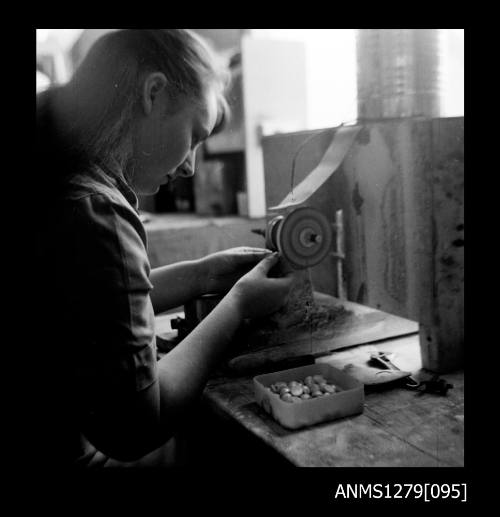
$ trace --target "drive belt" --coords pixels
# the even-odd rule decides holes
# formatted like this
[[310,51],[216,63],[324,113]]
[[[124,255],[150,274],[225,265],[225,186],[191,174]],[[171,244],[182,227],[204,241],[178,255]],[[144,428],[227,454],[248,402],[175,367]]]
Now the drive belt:
[[336,130],[332,141],[326,150],[319,164],[283,199],[278,205],[269,208],[269,210],[280,210],[285,208],[294,207],[302,204],[314,194],[340,166],[355,140],[362,126],[342,126]]

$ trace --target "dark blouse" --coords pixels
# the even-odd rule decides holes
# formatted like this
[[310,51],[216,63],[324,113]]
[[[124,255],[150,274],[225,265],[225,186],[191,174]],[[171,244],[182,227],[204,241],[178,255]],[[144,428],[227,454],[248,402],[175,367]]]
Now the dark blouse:
[[[37,236],[37,265],[40,277],[39,297],[44,330],[43,353],[39,354],[47,377],[43,387],[47,411],[50,446],[57,461],[72,464],[92,464],[101,456],[87,438],[85,429],[97,429],[116,405],[126,406],[136,393],[149,387],[157,381],[157,374],[153,308],[149,294],[153,286],[149,280],[150,267],[147,255],[146,233],[138,215],[138,200],[133,191],[117,173],[102,166],[94,165],[68,179],[62,194],[48,203],[46,211],[41,215]],[[44,173],[50,173],[45,166]]]

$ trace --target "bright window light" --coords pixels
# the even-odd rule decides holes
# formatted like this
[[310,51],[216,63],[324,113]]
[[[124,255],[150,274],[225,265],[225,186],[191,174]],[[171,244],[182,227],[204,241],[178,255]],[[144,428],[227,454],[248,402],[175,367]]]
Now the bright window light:
[[252,36],[273,39],[303,41],[306,45],[307,73],[307,100],[308,110],[307,129],[313,129],[338,126],[342,123],[354,121],[357,117],[356,49],[355,29],[251,29]]
[[441,93],[440,104],[441,102],[440,116],[445,117],[464,116],[464,29],[440,29],[440,83]]

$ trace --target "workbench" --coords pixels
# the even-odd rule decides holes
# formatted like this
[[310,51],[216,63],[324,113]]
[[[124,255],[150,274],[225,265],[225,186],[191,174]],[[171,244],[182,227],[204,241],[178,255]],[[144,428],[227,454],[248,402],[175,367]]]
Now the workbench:
[[[232,455],[242,460],[244,450],[248,459],[257,453],[259,463],[268,461],[273,464],[306,467],[464,467],[464,374],[462,370],[443,376],[454,387],[444,396],[428,393],[421,394],[396,385],[373,391],[365,387],[365,406],[362,414],[293,431],[284,428],[270,417],[255,401],[253,390],[253,375],[234,377],[219,373],[210,379],[204,391],[202,404],[206,415],[211,415],[211,422],[218,421],[217,430],[210,434],[209,423],[204,423],[214,458]],[[417,378],[429,378],[429,373],[422,370],[418,333],[371,344],[347,348],[316,359],[317,362],[327,362],[340,369],[352,361],[362,352],[377,350],[395,354],[397,367],[410,372]],[[226,429],[226,438],[214,438],[222,429]],[[161,324],[165,328],[164,316]]]

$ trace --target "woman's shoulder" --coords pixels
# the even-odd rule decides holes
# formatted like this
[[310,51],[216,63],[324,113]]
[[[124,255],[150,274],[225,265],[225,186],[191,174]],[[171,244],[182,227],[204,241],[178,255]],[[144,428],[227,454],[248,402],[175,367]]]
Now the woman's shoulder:
[[146,240],[145,231],[139,216],[135,202],[117,181],[109,178],[86,174],[73,177],[65,195],[65,203],[66,210],[72,213],[74,223],[80,226],[93,227],[99,226],[113,231],[134,230],[144,243]]
[[110,203],[134,207],[130,200],[125,197],[117,181],[113,178],[108,176],[96,167],[90,166],[87,170],[74,174],[68,181],[65,196],[67,200],[76,200],[88,197],[94,197],[97,199],[105,200]]
[[111,205],[121,213],[132,213],[138,220],[137,198],[130,189],[126,191],[118,180],[101,172],[97,168],[93,168],[85,173],[76,174],[69,180],[64,197],[68,202],[72,202],[89,205]]

